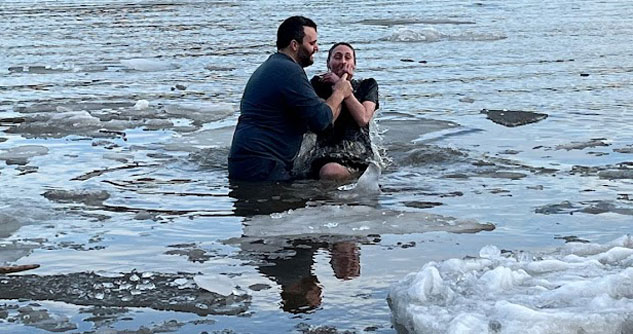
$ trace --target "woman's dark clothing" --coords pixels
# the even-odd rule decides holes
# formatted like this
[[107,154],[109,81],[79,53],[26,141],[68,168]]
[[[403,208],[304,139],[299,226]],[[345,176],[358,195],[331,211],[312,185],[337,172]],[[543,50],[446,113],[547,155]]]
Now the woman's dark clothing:
[[[358,171],[363,172],[374,158],[370,137],[369,126],[360,127],[356,122],[344,104],[340,114],[333,126],[318,134],[310,165],[310,173],[312,177],[318,178],[321,167],[330,162],[335,162]],[[370,101],[376,103],[376,110],[379,106],[378,95],[378,84],[374,78],[351,81],[354,95],[360,103]],[[319,97],[326,99],[332,94],[332,84],[323,81],[319,75],[312,78],[311,83]]]

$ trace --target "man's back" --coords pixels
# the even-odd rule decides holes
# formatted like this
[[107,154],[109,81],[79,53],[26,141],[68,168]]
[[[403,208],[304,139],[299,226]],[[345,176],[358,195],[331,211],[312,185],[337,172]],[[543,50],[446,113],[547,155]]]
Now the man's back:
[[332,113],[330,108],[316,95],[301,66],[283,53],[277,53],[272,55],[254,72],[246,86],[240,107],[241,113],[233,138],[229,159],[229,177],[233,179],[254,181],[273,180],[289,180],[292,161],[300,148],[302,137],[308,128],[314,131],[322,131],[332,123]]

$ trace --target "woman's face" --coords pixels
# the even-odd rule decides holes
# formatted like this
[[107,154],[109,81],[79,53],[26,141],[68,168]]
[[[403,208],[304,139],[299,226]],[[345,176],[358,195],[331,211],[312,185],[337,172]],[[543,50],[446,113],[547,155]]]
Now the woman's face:
[[352,78],[355,68],[355,64],[354,53],[352,49],[345,45],[339,45],[333,50],[329,61],[327,65],[330,71],[340,77],[345,73],[348,73],[348,78]]

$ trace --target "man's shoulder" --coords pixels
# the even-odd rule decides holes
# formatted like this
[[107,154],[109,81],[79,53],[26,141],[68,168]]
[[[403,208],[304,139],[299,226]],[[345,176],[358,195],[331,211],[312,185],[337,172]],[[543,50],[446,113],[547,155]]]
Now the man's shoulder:
[[274,66],[278,66],[299,69],[301,69],[301,67],[291,59],[291,58],[284,54],[279,52],[277,52],[271,55],[270,55],[268,59],[266,60],[265,64],[269,64]]

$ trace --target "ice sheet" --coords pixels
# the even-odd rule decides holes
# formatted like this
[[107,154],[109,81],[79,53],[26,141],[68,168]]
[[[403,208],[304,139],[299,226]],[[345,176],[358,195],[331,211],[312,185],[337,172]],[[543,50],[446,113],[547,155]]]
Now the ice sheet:
[[419,272],[410,274],[392,287],[388,298],[394,321],[400,332],[411,333],[631,333],[633,329],[633,236],[627,235],[603,245],[571,243],[552,254],[530,255],[523,253],[502,254],[495,246],[484,246],[478,258],[452,259],[441,262],[428,262]]

